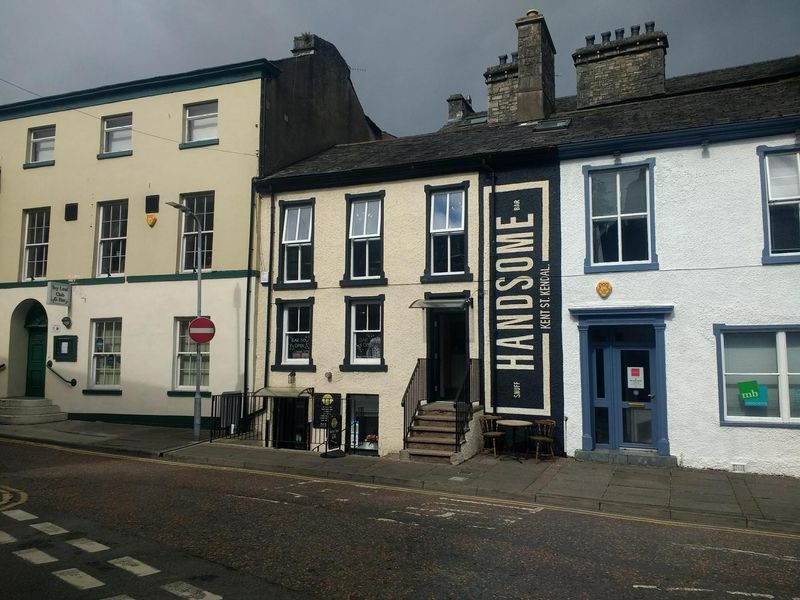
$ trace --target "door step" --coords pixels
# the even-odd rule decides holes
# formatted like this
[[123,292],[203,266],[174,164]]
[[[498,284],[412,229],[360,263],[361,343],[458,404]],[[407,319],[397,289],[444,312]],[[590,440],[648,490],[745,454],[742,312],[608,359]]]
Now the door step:
[[576,460],[590,462],[594,462],[616,464],[624,464],[650,466],[664,468],[672,468],[677,466],[677,457],[658,455],[655,451],[624,449],[626,450],[576,450],[574,456]]
[[0,424],[7,425],[21,425],[46,423],[63,421],[68,418],[66,413],[61,411],[60,407],[47,398],[35,398],[16,397],[0,399]]

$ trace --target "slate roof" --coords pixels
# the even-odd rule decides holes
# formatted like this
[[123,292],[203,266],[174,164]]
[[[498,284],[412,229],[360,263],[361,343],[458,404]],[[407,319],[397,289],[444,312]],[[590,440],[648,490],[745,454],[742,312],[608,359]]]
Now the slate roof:
[[556,111],[549,119],[572,119],[567,128],[539,132],[529,124],[455,126],[433,133],[386,140],[336,146],[270,175],[262,181],[279,186],[288,180],[312,177],[321,180],[347,174],[352,177],[380,170],[480,158],[496,158],[503,155],[562,147],[566,145],[738,123],[756,122],[790,116],[800,116],[800,55],[761,63],[672,78],[666,81],[667,94],[642,100],[586,109],[575,110],[575,97],[558,98]]

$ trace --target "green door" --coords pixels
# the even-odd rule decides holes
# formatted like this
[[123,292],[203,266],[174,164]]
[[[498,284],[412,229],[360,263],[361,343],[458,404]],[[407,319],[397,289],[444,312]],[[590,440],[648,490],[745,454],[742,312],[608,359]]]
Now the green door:
[[36,329],[29,329],[28,355],[27,364],[26,389],[25,395],[35,397],[44,397],[45,371],[46,346],[47,340],[46,329]]

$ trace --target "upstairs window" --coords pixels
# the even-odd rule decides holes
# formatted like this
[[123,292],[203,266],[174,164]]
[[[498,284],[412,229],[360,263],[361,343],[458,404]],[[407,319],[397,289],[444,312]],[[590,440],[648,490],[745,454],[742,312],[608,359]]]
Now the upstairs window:
[[652,181],[653,161],[619,167],[584,168],[587,190],[587,251],[586,272],[657,269],[658,265],[655,256],[653,214]]
[[28,162],[32,163],[50,162],[54,160],[55,133],[56,129],[54,125],[49,127],[36,128],[30,130]]
[[123,200],[108,202],[100,204],[99,225],[98,230],[97,275],[119,275],[124,273],[125,267],[127,232],[128,200]]
[[25,210],[25,232],[24,255],[23,278],[31,280],[45,278],[47,273],[50,215],[50,207]]
[[283,264],[282,268],[283,284],[306,284],[312,282],[313,272],[313,246],[312,242],[313,224],[313,206],[309,204],[298,204],[292,203],[283,206],[282,250],[281,255]]
[[432,194],[429,229],[430,257],[430,274],[435,275],[464,274],[466,266],[466,256],[464,206],[465,195],[463,190],[436,192]]
[[[201,228],[199,235],[202,235],[202,246],[201,269],[211,269],[212,263],[214,216],[214,192],[186,195],[182,199],[182,204],[198,217]],[[182,212],[183,227],[182,246],[182,263],[181,270],[186,271],[195,271],[197,263],[198,242],[198,225],[196,220]]]
[[103,118],[103,136],[102,153],[107,154],[132,151],[132,114],[127,114]]
[[350,208],[349,238],[350,244],[350,271],[351,279],[376,279],[382,276],[381,202],[381,198],[373,198],[369,199],[360,199],[351,201]]
[[207,140],[214,140],[218,138],[218,101],[213,101],[185,106],[185,142],[189,143]]
[[763,258],[765,262],[800,262],[800,151],[796,148],[790,151],[768,150],[762,147],[759,151],[762,161],[762,169],[765,190],[765,234],[766,242]]

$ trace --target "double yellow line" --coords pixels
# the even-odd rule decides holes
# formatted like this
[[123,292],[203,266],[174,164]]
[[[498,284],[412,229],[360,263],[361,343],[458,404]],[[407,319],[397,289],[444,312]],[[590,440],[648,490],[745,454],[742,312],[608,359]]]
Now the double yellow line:
[[0,511],[9,510],[25,503],[28,499],[28,494],[24,491],[9,487],[10,486],[0,485]]

